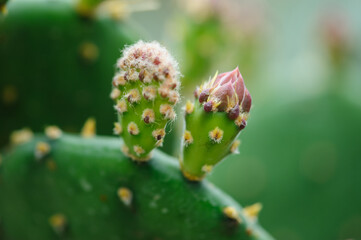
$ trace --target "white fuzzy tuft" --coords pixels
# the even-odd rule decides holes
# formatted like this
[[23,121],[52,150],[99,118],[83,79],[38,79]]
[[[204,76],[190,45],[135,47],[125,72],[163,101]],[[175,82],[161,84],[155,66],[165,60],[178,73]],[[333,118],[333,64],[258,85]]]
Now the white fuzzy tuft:
[[[128,71],[130,69],[143,69],[147,74],[143,77],[144,72],[141,73],[140,80],[144,79],[147,83],[148,76],[152,76],[153,78],[161,81],[170,80],[174,80],[179,83],[179,77],[180,73],[177,61],[172,57],[165,47],[161,46],[158,42],[154,41],[152,42],[148,42],[138,41],[138,42],[128,47],[123,50],[123,57],[118,60],[117,66],[124,71]],[[130,78],[136,78],[135,76]]]

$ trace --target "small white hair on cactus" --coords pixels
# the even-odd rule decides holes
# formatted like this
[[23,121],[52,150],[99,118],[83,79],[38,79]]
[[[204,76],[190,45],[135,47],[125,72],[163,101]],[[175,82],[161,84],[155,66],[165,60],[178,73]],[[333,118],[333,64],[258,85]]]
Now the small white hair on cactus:
[[163,85],[159,86],[158,91],[159,95],[164,98],[168,97],[168,96],[170,92],[169,88],[166,86],[162,84]]
[[236,208],[235,208],[231,206],[228,206],[223,208],[223,212],[226,217],[232,220],[234,220],[239,223],[243,222],[242,221],[239,215],[239,213]]
[[121,72],[123,73],[117,73],[113,78],[113,79],[112,83],[114,87],[118,87],[119,85],[123,86],[128,82],[126,81],[124,76],[125,72]]
[[157,41],[149,42],[145,42],[141,40],[136,43],[130,46],[126,47],[123,51],[123,57],[118,60],[117,66],[125,71],[132,68],[135,69],[140,69],[145,70],[140,74],[140,78],[146,77],[144,78],[148,79],[150,75],[157,80],[163,81],[167,79],[173,79],[178,82],[179,75],[180,75],[177,61],[172,57],[165,47],[161,46]]
[[260,211],[261,211],[263,206],[262,205],[261,203],[256,203],[254,204],[253,204],[244,208],[243,211],[245,215],[254,220],[257,219],[258,216]]
[[10,143],[13,145],[17,145],[22,144],[28,142],[32,139],[34,135],[32,131],[28,128],[22,128],[24,129],[17,130],[12,132],[10,136]]
[[34,153],[37,160],[39,160],[46,156],[46,155],[50,153],[51,148],[49,144],[45,142],[38,142],[36,145],[35,149],[35,153]]
[[224,131],[218,127],[215,128],[209,132],[209,138],[216,143],[220,143],[223,137]]
[[151,101],[155,99],[157,91],[155,87],[153,86],[148,86],[143,88],[142,93],[144,97],[146,100],[150,100]]
[[241,143],[241,141],[237,139],[237,140],[234,141],[231,146],[230,151],[231,153],[235,153],[235,154],[239,153],[238,148],[238,147]]
[[62,130],[59,127],[55,126],[49,126],[45,128],[45,135],[49,138],[53,140],[60,138],[62,134]]
[[191,101],[187,100],[186,104],[184,109],[185,109],[186,114],[191,114],[194,110],[194,105]]
[[114,126],[113,131],[114,134],[119,135],[122,133],[122,127],[120,123],[118,122],[114,122]]
[[139,133],[139,129],[136,123],[132,122],[130,122],[127,127],[128,132],[132,135],[138,135]]
[[193,143],[193,137],[190,131],[186,130],[185,131],[183,136],[184,140],[184,145],[187,146]]
[[137,156],[139,156],[145,152],[143,148],[141,146],[137,145],[136,144],[133,148],[133,149]]
[[121,92],[118,88],[113,88],[110,95],[110,98],[114,100],[118,98],[120,96]]
[[176,114],[172,106],[168,104],[163,104],[161,105],[160,106],[160,112],[164,117],[165,119],[174,120],[175,120],[176,116]]
[[206,173],[210,173],[212,171],[213,167],[212,165],[203,165],[201,169],[202,171]]
[[127,95],[126,93],[126,97],[127,97],[129,102],[131,103],[135,103],[140,101],[141,100],[141,96],[138,90],[139,89],[131,89]]
[[180,95],[179,95],[178,91],[171,90],[170,92],[169,90],[168,96],[169,102],[173,103],[174,104],[178,103],[180,99]]
[[164,138],[165,134],[165,130],[162,128],[160,129],[154,130],[152,131],[152,135],[155,139],[156,140],[158,141]]
[[120,200],[128,207],[131,205],[133,197],[133,194],[131,190],[125,187],[121,187],[117,190],[117,194]]
[[118,111],[119,113],[123,113],[127,111],[127,104],[125,100],[123,99],[119,100],[118,100],[116,104],[115,106],[114,104],[114,109]]
[[144,122],[148,124],[149,123],[153,123],[155,120],[155,114],[153,110],[154,109],[150,109],[148,108],[144,110],[142,114],[142,118]]

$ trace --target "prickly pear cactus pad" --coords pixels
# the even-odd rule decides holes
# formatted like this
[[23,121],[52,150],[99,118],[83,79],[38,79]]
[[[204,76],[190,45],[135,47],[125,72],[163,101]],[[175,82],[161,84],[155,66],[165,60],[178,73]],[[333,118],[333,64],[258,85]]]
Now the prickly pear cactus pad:
[[[186,109],[188,115],[184,143],[186,148],[193,145],[195,149],[185,150],[185,160],[182,164],[183,175],[175,159],[154,149],[163,142],[166,124],[175,118],[173,107],[179,100],[179,73],[177,63],[162,46],[155,42],[147,43],[141,41],[125,49],[117,64],[118,70],[113,80],[113,88],[111,96],[115,103],[114,107],[118,114],[119,121],[114,124],[114,132],[122,135],[123,139],[108,137],[96,137],[95,119],[90,118],[86,121],[80,136],[66,134],[56,126],[48,126],[45,130],[45,134],[34,134],[28,128],[12,133],[12,145],[0,155],[0,221],[3,232],[1,239],[14,240],[65,239],[69,240],[130,239],[158,240],[162,239],[193,240],[204,239],[211,240],[228,239],[251,240],[272,240],[273,238],[258,225],[258,212],[262,209],[259,203],[243,208],[228,196],[206,181],[191,182],[187,180],[200,180],[211,167],[230,151],[235,151],[236,147],[233,140],[245,125],[245,121],[251,105],[251,99],[238,70],[218,75],[208,83],[203,84],[197,94],[198,103],[194,104],[188,103]],[[209,145],[208,140],[216,147],[210,150],[214,157],[204,149]],[[199,159],[200,154],[204,154],[205,159]],[[201,137],[205,132],[206,138]],[[206,107],[211,103],[211,108]]]
[[174,120],[176,116],[173,106],[179,101],[179,95],[178,90],[180,86],[178,64],[168,52],[166,49],[156,42],[146,43],[141,41],[127,48],[123,52],[123,56],[119,59],[117,64],[118,70],[113,80],[113,89],[111,93],[111,97],[115,102],[114,107],[118,114],[119,122],[115,124],[115,133],[119,133],[123,137],[125,145],[122,148],[123,152],[134,160],[139,161],[145,161],[149,159],[151,150],[158,146],[162,145],[165,134],[165,127],[167,123]]
[[205,180],[199,183],[193,183],[184,179],[175,160],[155,149],[152,161],[140,164],[132,161],[119,150],[121,139],[114,137],[98,137],[88,138],[62,133],[54,128],[46,130],[46,135],[38,135],[19,145],[12,148],[10,152],[3,154],[0,169],[0,210],[1,224],[5,234],[1,239],[21,240],[58,239],[148,239],[177,239],[182,240],[196,239],[220,240],[218,239],[263,240],[273,239],[257,224],[258,205],[242,208],[228,196]]
[[13,130],[28,127],[35,131],[41,131],[47,124],[56,124],[66,131],[73,132],[78,132],[86,118],[93,116],[98,123],[98,134],[111,134],[114,114],[109,96],[109,85],[103,83],[112,78],[114,71],[114,63],[119,56],[119,51],[136,40],[136,32],[127,18],[121,21],[105,10],[97,11],[97,15],[87,17],[78,12],[76,1],[31,0],[17,0],[6,3],[7,14],[0,14],[0,113],[1,117],[0,134],[0,146],[4,146],[8,142],[10,134]]
[[245,85],[237,66],[233,71],[220,74],[216,74],[213,78],[195,90],[195,102],[187,101],[185,108],[185,127],[183,143],[183,154],[180,158],[180,162],[182,170],[186,178],[193,181],[198,181],[211,171],[214,166],[226,156],[232,153],[237,153],[239,140],[235,140],[240,132],[245,128],[251,106],[251,97]]

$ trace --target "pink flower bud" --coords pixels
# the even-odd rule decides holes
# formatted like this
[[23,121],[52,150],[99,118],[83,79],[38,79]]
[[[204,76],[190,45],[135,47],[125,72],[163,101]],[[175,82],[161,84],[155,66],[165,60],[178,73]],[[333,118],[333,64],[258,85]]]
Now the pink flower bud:
[[240,109],[238,104],[236,104],[236,106],[231,109],[228,113],[228,117],[232,120],[233,120],[237,119],[238,115],[239,117]]
[[200,93],[199,98],[199,102],[201,103],[205,101],[207,101],[207,99],[209,96],[209,91],[211,90],[207,89],[205,90],[204,90]]
[[[216,76],[201,87],[202,91],[199,97],[199,101],[200,103],[212,101],[216,107],[215,110],[223,112],[228,112],[231,119],[234,119],[238,117],[240,111],[243,112],[249,112],[251,105],[251,97],[248,91],[245,86],[242,76],[237,66],[237,68],[232,71],[223,73]],[[209,109],[208,107],[205,108]]]
[[242,102],[242,112],[249,112],[250,110],[252,101],[251,96],[247,88],[245,91],[245,95]]
[[218,75],[213,85],[214,87],[226,85],[228,84],[228,88],[229,88],[230,84],[238,95],[239,103],[240,104],[243,97],[245,88],[244,81],[240,72],[239,71],[238,67],[232,71],[224,73]]
[[213,107],[212,103],[210,100],[208,103],[207,101],[204,105],[204,110],[207,112],[211,112]]

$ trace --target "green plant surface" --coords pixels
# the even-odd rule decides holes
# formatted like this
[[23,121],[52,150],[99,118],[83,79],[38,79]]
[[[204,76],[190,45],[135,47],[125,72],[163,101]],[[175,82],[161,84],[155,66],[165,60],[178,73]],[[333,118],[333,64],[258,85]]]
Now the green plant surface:
[[179,78],[179,73],[177,63],[164,47],[156,42],[146,42],[140,41],[123,50],[123,56],[118,60],[117,67],[118,71],[113,79],[113,88],[111,93],[111,97],[115,103],[114,107],[117,112],[119,122],[115,123],[118,129],[117,133],[122,135],[125,144],[122,148],[122,151],[136,161],[147,161],[149,158],[153,149],[163,144],[163,139],[166,133],[165,128],[167,124],[175,120],[176,114],[173,107],[180,99],[178,90],[180,85]]
[[[156,149],[150,162],[140,164],[132,161],[124,156],[120,151],[121,139],[106,137],[83,138],[73,135],[63,134],[59,139],[53,140],[43,136],[36,136],[31,141],[13,148],[8,153],[4,153],[0,170],[0,216],[5,235],[2,239],[88,239],[243,239],[273,239],[257,224],[257,218],[246,215],[246,211],[232,199],[207,181],[192,183],[183,178],[175,160]],[[132,197],[126,199],[118,197],[117,192],[120,187],[131,191]],[[232,207],[236,213],[232,218],[226,217],[223,212],[225,207]],[[55,216],[64,221],[53,221],[53,225],[49,225],[49,218]],[[49,148],[39,148],[39,142],[45,143]]]
[[55,124],[68,131],[79,131],[83,123],[89,116],[93,116],[98,122],[98,133],[111,134],[114,114],[109,96],[110,83],[115,70],[114,64],[125,44],[129,44],[134,41],[135,35],[133,30],[126,22],[118,22],[111,18],[94,16],[93,18],[85,18],[79,15],[74,4],[70,1],[22,1],[12,1],[7,4],[8,14],[0,16],[0,110],[2,117],[0,129],[0,145],[4,144],[13,130],[26,126],[30,127],[35,131],[41,131],[47,124]]
[[[203,166],[208,166],[212,168],[222,159],[232,153],[230,149],[235,139],[240,131],[239,127],[223,112],[205,112],[201,103],[196,99],[194,106],[194,111],[190,114],[186,114],[186,130],[192,134],[192,143],[184,147],[182,159],[184,160],[183,169],[191,175],[198,177],[203,177],[206,172]],[[224,132],[222,132],[222,139],[220,143],[215,142],[210,140],[209,133],[213,131],[217,128]]]
[[250,94],[244,83],[243,78],[237,66],[233,71],[218,74],[217,72],[214,77],[210,79],[195,90],[194,94],[195,102],[188,101],[184,107],[185,115],[184,132],[182,144],[182,153],[179,158],[182,171],[185,177],[193,181],[199,181],[212,171],[213,167],[228,155],[234,153],[238,153],[238,146],[240,141],[236,139],[240,132],[246,127],[248,118],[252,103],[252,99]]

